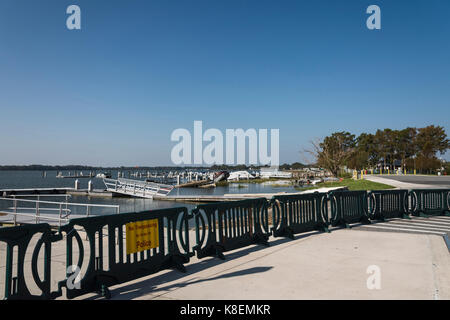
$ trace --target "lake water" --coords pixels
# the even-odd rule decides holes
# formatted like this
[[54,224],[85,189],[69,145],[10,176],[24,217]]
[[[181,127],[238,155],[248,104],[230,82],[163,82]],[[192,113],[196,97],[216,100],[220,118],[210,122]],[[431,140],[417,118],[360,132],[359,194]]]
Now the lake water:
[[[56,188],[69,187],[74,188],[76,178],[56,178],[58,172],[54,171],[47,171],[45,178],[42,171],[0,171],[0,189],[46,188]],[[186,204],[179,202],[154,200],[150,199],[132,198],[119,197],[105,198],[78,196],[72,196],[68,202],[99,204],[120,205],[120,212],[134,212],[173,207],[185,206],[189,209],[193,208],[195,204]],[[195,195],[199,194],[210,195],[221,195],[231,193],[268,193],[285,191],[288,192],[295,192],[294,187],[274,187],[268,184],[240,183],[208,189],[190,188],[179,188],[173,189],[170,195]],[[93,181],[94,189],[106,189],[102,179],[98,178],[79,178],[80,188],[87,189],[89,180]],[[97,209],[91,214],[103,214],[112,213],[110,209]],[[46,196],[45,200],[52,201],[62,201],[64,198],[47,198]],[[83,214],[84,208],[79,208],[72,212]],[[113,178],[117,178],[118,174],[117,170],[111,172]],[[63,175],[69,175],[69,171],[62,171]],[[90,173],[84,170],[83,174],[87,175]],[[71,174],[75,174],[72,170]]]

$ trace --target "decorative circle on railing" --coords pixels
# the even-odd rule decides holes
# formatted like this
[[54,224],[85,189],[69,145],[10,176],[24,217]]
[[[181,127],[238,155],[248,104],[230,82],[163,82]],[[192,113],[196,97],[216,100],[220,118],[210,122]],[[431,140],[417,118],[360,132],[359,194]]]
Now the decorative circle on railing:
[[[184,211],[180,213],[181,217],[179,224],[178,231],[178,233],[179,241],[182,247],[185,251],[185,252],[189,252],[189,245],[186,240],[187,240],[187,235],[186,233],[184,238],[183,235],[183,231],[184,227],[188,221],[187,216],[187,212],[184,212]],[[189,232],[188,229],[187,232]],[[177,219],[178,221],[178,216]]]
[[377,209],[377,206],[376,197],[374,193],[370,192],[368,196],[368,215],[371,215],[369,216],[374,217],[374,215]]
[[335,221],[337,218],[337,201],[336,197],[332,194],[330,196],[331,217],[331,221]]
[[450,191],[447,191],[447,209],[450,210]]
[[327,196],[325,195],[323,195],[320,200],[320,212],[323,222],[328,223],[329,219],[328,210],[328,205]]
[[266,201],[263,201],[257,208],[257,214],[260,213],[260,215],[259,215],[261,220],[260,223],[262,227],[264,232],[267,233],[270,231],[269,225],[268,212],[268,205]]
[[404,192],[403,195],[403,209],[405,213],[409,212],[409,201],[408,192]]
[[[81,238],[78,232],[74,227],[67,235],[67,237],[70,237],[75,238],[76,242],[78,246],[79,251],[78,256],[78,260],[76,264],[77,267],[81,270],[83,265],[84,259],[84,246]],[[73,251],[72,249],[72,253],[73,255]],[[72,263],[73,265],[73,260]]]
[[418,210],[418,197],[416,192],[414,191],[413,191],[409,194],[411,195],[410,200],[411,198],[411,211],[413,212],[417,212]]
[[199,209],[198,211],[194,212],[194,215],[196,223],[196,228],[199,235],[198,240],[198,244],[197,242],[198,248],[202,248],[206,238],[207,233],[206,228],[206,223],[204,218],[203,215]]
[[281,223],[281,206],[286,204],[280,202],[279,200],[275,200],[272,204],[272,212],[273,210],[272,217],[273,217],[272,221],[273,229],[276,230],[278,229]]
[[[43,245],[45,244],[44,239],[45,233],[43,233],[37,242],[34,248],[32,255],[32,261],[31,265],[32,271],[32,276],[35,283],[38,287],[44,294],[45,291],[45,287],[44,289],[45,282],[41,280],[39,275],[38,268],[38,257]],[[48,248],[44,248],[45,251]],[[45,265],[44,268],[46,267]]]

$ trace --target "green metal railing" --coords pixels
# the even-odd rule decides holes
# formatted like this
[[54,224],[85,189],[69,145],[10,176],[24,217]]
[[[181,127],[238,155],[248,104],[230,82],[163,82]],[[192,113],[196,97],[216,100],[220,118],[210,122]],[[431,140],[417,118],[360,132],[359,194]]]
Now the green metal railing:
[[274,237],[288,237],[294,240],[294,235],[300,233],[316,230],[320,230],[328,232],[328,226],[329,222],[328,215],[328,208],[327,193],[316,193],[289,195],[282,195],[273,197],[271,202],[272,206],[272,223],[273,221],[272,233]]
[[[215,256],[224,259],[224,252],[256,244],[268,245],[269,236],[294,238],[295,234],[317,230],[328,231],[329,226],[348,226],[353,223],[408,217],[409,213],[417,216],[440,215],[450,215],[450,189],[422,189],[414,190],[353,191],[334,191],[327,194],[323,193],[280,195],[268,201],[262,198],[199,205],[189,214],[186,207],[74,219],[54,232],[48,224],[27,225],[0,228],[0,242],[5,254],[5,268],[0,268],[0,274],[5,280],[5,299],[54,299],[61,296],[64,288],[69,299],[95,291],[106,297],[111,296],[107,287],[143,277],[165,269],[173,268],[185,272],[185,265],[195,253],[199,259],[210,256]],[[154,221],[153,235],[158,243],[151,247],[133,251],[127,250],[129,224],[136,225],[150,221]],[[58,290],[52,292],[51,261],[52,246],[57,242],[63,243],[66,250],[66,267],[63,279],[57,279]],[[196,240],[191,249],[189,231],[195,232]],[[69,285],[69,281],[78,272],[77,286]],[[35,295],[27,284],[36,285],[41,293]],[[24,273],[24,266],[31,270],[31,276]],[[270,206],[273,213],[269,217]],[[44,271],[42,276],[37,270]]]
[[[60,231],[66,234],[67,262],[67,267],[74,265],[81,271],[84,261],[84,249],[79,228],[83,228],[89,243],[90,252],[86,271],[79,283],[79,288],[68,288],[66,279],[60,282],[60,287],[67,287],[67,295],[69,299],[91,292],[97,292],[104,296],[109,297],[108,286],[122,283],[155,273],[163,269],[174,268],[185,273],[183,263],[187,263],[192,255],[189,249],[189,233],[188,222],[189,216],[186,207],[181,207],[134,213],[128,213],[117,215],[100,216],[87,218],[73,219],[65,226],[61,227]],[[134,222],[150,220],[158,220],[158,247],[130,254],[126,253],[126,241],[124,235],[126,224]],[[73,242],[74,238],[79,250],[78,261],[73,265]],[[104,250],[105,245],[109,246],[108,251]],[[107,260],[108,268],[104,267]],[[106,242],[102,241],[105,235]],[[67,274],[68,279],[72,274]],[[103,234],[106,228],[106,235]]]
[[[56,235],[50,228],[49,224],[37,224],[33,225],[29,225],[1,228],[0,231],[0,242],[6,243],[5,287],[4,298],[9,300],[24,299],[53,299],[61,295],[61,291],[55,292],[51,292],[51,243],[55,241],[61,240],[60,235]],[[41,295],[35,295],[31,293],[25,279],[24,267],[26,254],[28,247],[33,248],[31,262],[32,278],[34,282],[41,291]],[[43,262],[44,270],[44,277],[41,279],[38,272],[38,255],[44,245],[44,258]],[[36,243],[31,243],[32,238],[36,235],[40,235]],[[16,266],[16,274],[13,274],[13,265]]]
[[370,223],[368,215],[367,195],[367,191],[333,191],[329,194],[331,207],[331,225],[336,226],[343,225],[347,227],[352,223]]
[[194,249],[197,253],[197,258],[202,258],[208,256],[215,256],[225,260],[223,252],[247,246],[253,244],[259,244],[268,245],[269,231],[268,208],[268,201],[264,198],[207,204],[198,206],[193,210],[197,243]]
[[385,219],[396,218],[409,218],[408,213],[408,190],[375,190],[369,192],[367,196],[368,199],[369,211],[368,213],[371,220],[379,220],[384,221]]
[[411,206],[411,214],[417,216],[421,216],[426,217],[430,215],[450,215],[450,189],[414,189],[409,192],[412,205]]

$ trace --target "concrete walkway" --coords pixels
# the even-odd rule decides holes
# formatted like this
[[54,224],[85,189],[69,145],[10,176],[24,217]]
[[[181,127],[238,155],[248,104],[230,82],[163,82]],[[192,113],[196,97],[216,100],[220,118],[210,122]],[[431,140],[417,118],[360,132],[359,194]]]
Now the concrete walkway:
[[[382,231],[396,232],[420,234],[430,234],[439,235],[445,237],[450,238],[450,217],[444,216],[431,216],[427,218],[411,216],[411,219],[404,219],[398,218],[390,219],[384,222],[378,221],[368,224],[361,225],[356,227],[359,230]],[[448,245],[450,251],[450,242]]]
[[398,181],[393,179],[389,179],[389,177],[388,176],[366,175],[364,179],[375,182],[393,186],[394,187],[400,189],[423,189],[436,188],[436,186],[435,185],[421,184],[417,184]]
[[[238,300],[245,299],[428,299],[450,299],[450,254],[441,236],[362,231],[351,229],[337,229],[329,233],[313,233],[300,236],[295,240],[280,239],[272,240],[270,247],[253,246],[225,254],[228,260],[222,261],[216,258],[207,258],[199,261],[195,257],[187,266],[188,273],[184,274],[174,271],[165,271],[125,284],[112,287],[112,299],[200,299]],[[367,280],[372,275],[367,273],[368,266],[377,266],[380,272],[380,289],[368,289]],[[80,298],[87,299],[98,299],[97,295],[91,294]]]
[[[433,229],[437,221],[430,221],[429,231],[425,233],[409,229],[407,233],[399,232],[385,232],[394,230],[372,229],[363,230],[364,226],[355,226],[351,229],[334,229],[329,233],[312,232],[297,236],[295,240],[280,238],[271,238],[269,247],[255,245],[225,253],[227,259],[207,258],[199,260],[194,257],[186,267],[188,272],[184,274],[177,271],[167,270],[123,284],[111,287],[112,299],[159,299],[204,300],[282,299],[286,300],[307,299],[450,299],[450,254],[442,236],[442,228],[449,228],[442,220],[438,231]],[[57,290],[57,281],[65,279],[65,241],[55,243],[52,249],[52,290]],[[366,273],[370,265],[380,270],[380,289],[368,289],[367,281],[371,274]],[[26,257],[26,281],[35,295],[40,293],[32,279],[30,264],[32,251],[28,249]],[[0,290],[3,295],[4,279],[5,246],[0,244]],[[79,299],[104,299],[95,294],[82,295]],[[88,243],[83,235],[83,242],[88,256],[89,250]],[[395,225],[391,228],[408,229],[408,227]],[[423,225],[409,228],[422,230]],[[82,267],[82,273],[86,270],[87,262]],[[32,243],[36,242],[38,238],[33,238]],[[75,255],[78,250],[75,245]]]

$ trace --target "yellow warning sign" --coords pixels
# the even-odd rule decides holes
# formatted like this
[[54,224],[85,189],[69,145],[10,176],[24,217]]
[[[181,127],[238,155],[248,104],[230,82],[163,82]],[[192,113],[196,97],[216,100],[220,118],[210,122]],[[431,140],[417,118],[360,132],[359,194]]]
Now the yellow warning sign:
[[148,250],[159,246],[159,238],[158,219],[154,219],[148,220],[134,222],[126,224],[126,240],[127,254],[137,253],[138,252]]

